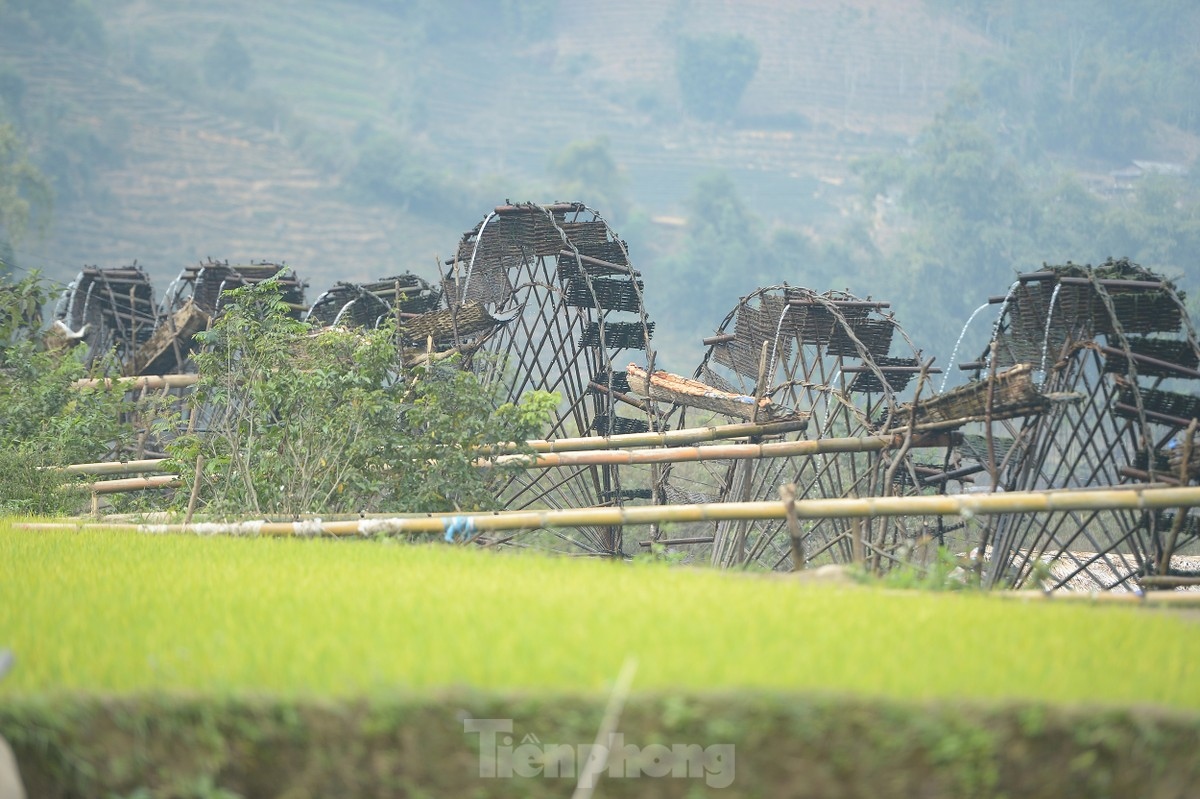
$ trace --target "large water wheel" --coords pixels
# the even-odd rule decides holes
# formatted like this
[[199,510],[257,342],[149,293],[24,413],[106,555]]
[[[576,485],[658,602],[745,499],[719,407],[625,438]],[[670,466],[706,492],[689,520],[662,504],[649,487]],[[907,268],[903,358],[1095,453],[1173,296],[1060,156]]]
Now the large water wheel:
[[[561,402],[550,426],[549,437],[599,436],[648,430],[654,417],[652,405],[630,400],[623,366],[635,351],[653,359],[650,342],[654,327],[644,308],[640,275],[631,264],[626,246],[596,212],[577,202],[546,205],[527,204],[498,206],[464,236],[442,279],[446,319],[416,320],[406,327],[418,346],[427,339],[440,347],[458,350],[486,384],[500,387],[503,400],[515,400],[534,388],[560,393]],[[571,469],[528,470],[498,489],[506,508],[605,506],[650,499],[652,478],[606,466],[586,466]],[[560,534],[570,545],[595,554],[621,554],[623,542],[620,528],[583,529],[575,536]]]
[[[981,382],[1022,374],[1041,397],[1019,414],[1001,414],[985,408],[989,418],[963,426],[962,461],[977,463],[1000,490],[1077,489],[1134,484],[1184,484],[1197,478],[1186,465],[1199,413],[1200,348],[1181,296],[1170,281],[1123,259],[1094,268],[1069,264],[1020,276],[1004,297],[989,347],[975,363],[965,364]],[[1136,588],[1140,576],[1173,574],[1190,570],[1177,555],[1198,541],[1200,523],[1195,514],[1131,509],[995,516],[982,527],[981,544],[988,559],[985,580],[996,586],[1022,586],[1038,580],[1047,588],[1116,589]]]
[[[932,393],[928,380],[920,380],[921,370],[932,371],[883,302],[862,299],[843,292],[819,292],[784,285],[762,288],[741,300],[719,325],[715,335],[705,340],[706,352],[693,377],[721,391],[768,398],[783,410],[807,416],[808,425],[788,438],[855,440],[886,434],[897,443],[883,449],[754,460],[718,461],[673,467],[664,474],[663,498],[669,502],[778,500],[780,485],[796,484],[796,499],[906,494],[923,490],[930,475],[944,471],[940,465],[922,466],[914,456],[916,449],[941,442],[904,435],[900,401],[921,383],[921,394]],[[846,562],[859,558],[880,569],[904,559],[913,545],[931,534],[928,520],[875,520],[858,527],[846,519],[814,520],[804,534],[804,546],[810,558]],[[695,526],[683,537],[695,556],[706,556],[717,566],[756,564],[774,569],[790,567],[790,540],[783,521],[755,522],[735,521],[708,525],[706,534]],[[726,421],[681,405],[671,413],[672,426],[681,428]]]
[[111,354],[116,358],[115,368],[131,372],[135,352],[151,338],[159,320],[159,314],[153,298],[153,287],[147,274],[136,263],[131,266],[105,269],[94,266],[85,266],[74,280],[63,290],[55,309],[55,321],[66,328],[66,334],[79,338],[87,346],[86,361],[90,368]]
[[434,310],[440,306],[440,291],[421,278],[410,273],[361,284],[339,282],[321,294],[304,315],[305,320],[313,324],[325,326],[346,326],[374,328],[387,318],[395,316],[398,312],[401,320]]

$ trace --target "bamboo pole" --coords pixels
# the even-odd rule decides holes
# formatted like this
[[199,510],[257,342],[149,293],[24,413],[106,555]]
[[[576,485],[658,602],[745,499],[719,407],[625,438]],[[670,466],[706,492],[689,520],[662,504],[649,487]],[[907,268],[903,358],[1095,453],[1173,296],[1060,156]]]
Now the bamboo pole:
[[[498,465],[519,464],[534,469],[602,464],[674,463],[698,461],[724,461],[730,459],[785,457],[796,455],[816,455],[823,452],[865,452],[885,449],[893,443],[889,437],[863,438],[832,438],[795,441],[776,441],[766,444],[716,444],[708,446],[674,446],[659,450],[649,449],[626,450],[612,449],[613,439],[648,439],[641,432],[604,438],[598,437],[535,441],[531,444],[545,444],[558,451],[523,455],[502,455],[478,461],[478,465]],[[157,471],[169,458],[150,458],[143,461],[78,463],[64,467],[65,474],[137,474],[143,471]],[[702,433],[710,431],[723,436],[727,432],[714,428],[696,428]],[[766,425],[730,425],[730,427],[770,427]],[[654,433],[649,438],[663,439],[666,433]],[[479,447],[481,452],[487,452],[489,447]],[[574,446],[584,447],[575,451]]]
[[173,475],[161,475],[149,477],[127,478],[95,482],[86,487],[95,495],[164,488],[176,488],[183,484],[181,480]]
[[101,462],[70,465],[60,468],[62,473],[72,475],[98,475],[121,474],[135,474],[159,471],[162,465],[168,459],[143,459],[120,462]]
[[1163,588],[1200,586],[1200,576],[1164,575],[1157,576],[1148,576],[1138,579],[1142,586],[1147,587]]
[[[254,534],[268,536],[445,534],[452,530],[476,533],[481,531],[652,524],[656,522],[700,522],[749,519],[786,519],[786,505],[779,501],[746,502],[510,511],[470,514],[323,522],[319,519],[282,523],[259,521],[186,525],[139,525],[137,530],[148,533]],[[793,508],[798,519],[859,518],[878,516],[984,515],[1121,509],[1136,510],[1200,506],[1200,487],[1162,488],[1125,487],[1109,489],[1012,492],[1007,493],[797,500]],[[62,523],[62,527],[81,528],[109,525]]]
[[122,387],[127,391],[147,389],[175,388],[192,386],[198,382],[199,376],[195,374],[176,374],[160,376],[140,376],[109,378],[88,378],[76,380],[71,383],[72,388]]
[[638,546],[648,548],[661,545],[665,547],[674,546],[695,545],[710,544],[714,542],[714,536],[696,536],[698,537],[675,538],[676,539],[661,538],[654,540],[639,541]]
[[717,444],[706,446],[676,447],[661,449],[643,449],[542,453],[532,455],[501,455],[491,459],[476,461],[480,465],[523,465],[529,468],[593,465],[626,465],[768,458],[813,455],[840,452],[865,452],[882,450],[895,445],[895,438],[891,436],[875,436],[862,438],[836,438],[773,442],[758,444]]
[[[658,433],[654,432],[621,434],[606,437],[592,436],[543,440],[532,440],[526,443],[536,452],[560,452],[611,449],[626,446],[677,446],[724,439],[757,436],[768,437],[803,430],[807,425],[807,417],[763,424],[740,423],[689,428]],[[481,447],[479,451],[482,456],[516,452],[517,444],[505,444],[492,447]]]

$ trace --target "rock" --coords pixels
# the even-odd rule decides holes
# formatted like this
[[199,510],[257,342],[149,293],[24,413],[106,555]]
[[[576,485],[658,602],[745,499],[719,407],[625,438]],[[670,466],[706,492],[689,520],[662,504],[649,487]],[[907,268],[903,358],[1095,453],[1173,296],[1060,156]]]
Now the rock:
[[6,740],[0,737],[0,799],[25,799],[26,795],[20,777],[15,757]]

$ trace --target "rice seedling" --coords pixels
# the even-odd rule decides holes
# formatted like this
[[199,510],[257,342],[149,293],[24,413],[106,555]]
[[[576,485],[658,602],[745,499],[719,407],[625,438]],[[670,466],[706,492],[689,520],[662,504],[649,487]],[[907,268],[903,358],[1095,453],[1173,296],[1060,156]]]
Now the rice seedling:
[[640,663],[634,691],[761,689],[828,692],[915,699],[959,697],[992,700],[1015,698],[1066,703],[1145,703],[1186,708],[1200,708],[1200,685],[1191,676],[1200,653],[1194,618],[1166,611],[1053,602],[1026,603],[980,594],[896,592],[851,585],[817,585],[779,578],[670,567],[648,560],[629,563],[483,551],[423,543],[138,535],[119,531],[27,531],[0,523],[0,647],[13,650],[18,665],[0,684],[0,694],[129,693],[149,690],[340,697],[395,691],[426,691],[466,686],[483,690],[605,691],[628,656]]

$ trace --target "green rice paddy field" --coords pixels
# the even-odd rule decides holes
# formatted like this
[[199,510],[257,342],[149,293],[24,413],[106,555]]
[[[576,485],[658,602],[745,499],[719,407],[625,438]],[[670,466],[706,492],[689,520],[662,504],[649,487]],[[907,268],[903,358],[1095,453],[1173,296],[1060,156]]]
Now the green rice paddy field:
[[0,647],[13,650],[17,665],[0,683],[0,698],[50,697],[63,694],[123,695],[149,691],[212,695],[345,698],[435,689],[501,691],[534,689],[571,694],[605,694],[627,657],[637,658],[636,691],[720,691],[739,688],[843,694],[906,700],[1011,699],[1070,704],[1156,705],[1187,711],[1200,709],[1200,633],[1195,616],[1173,611],[1049,601],[1029,603],[980,595],[886,591],[663,566],[486,552],[437,544],[152,536],[131,532],[31,531],[0,523]]

